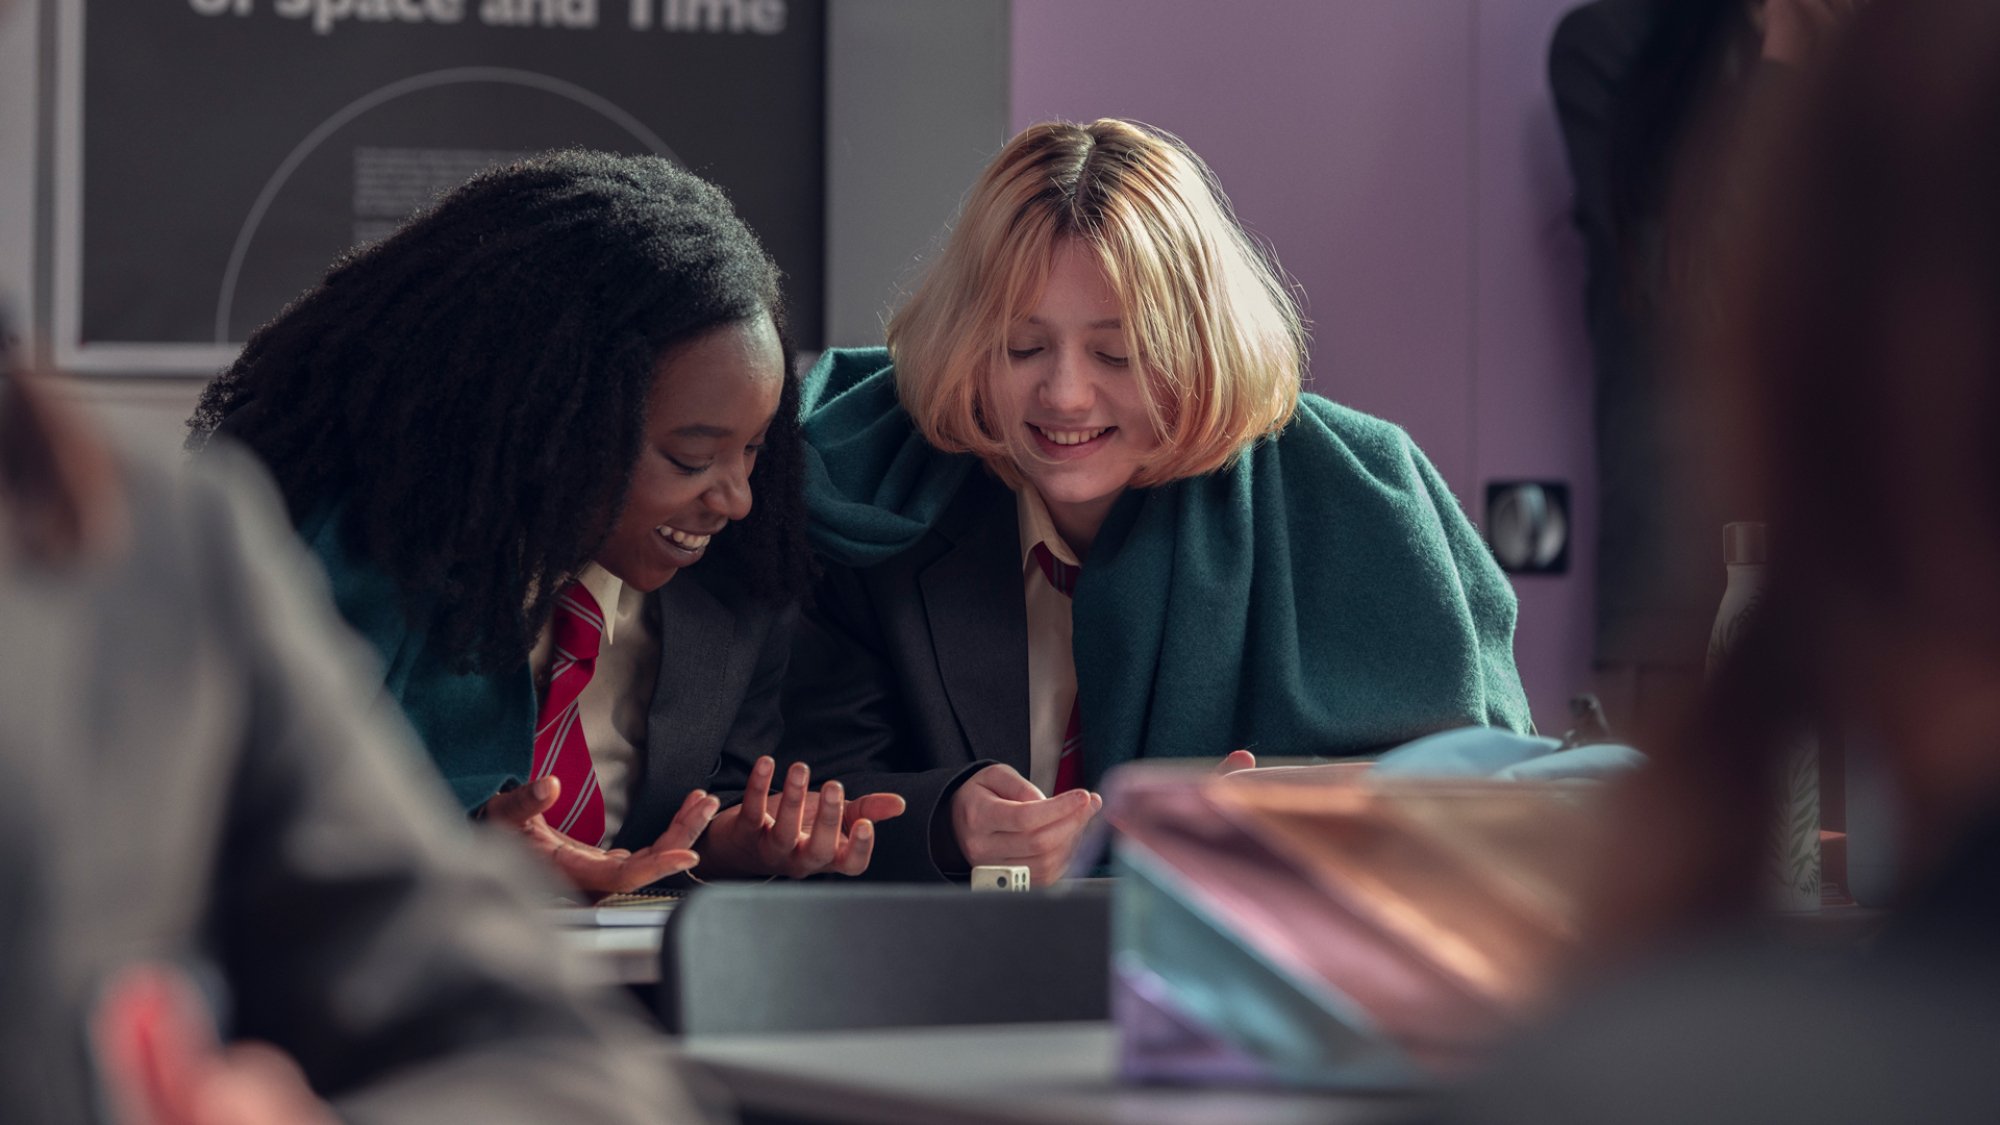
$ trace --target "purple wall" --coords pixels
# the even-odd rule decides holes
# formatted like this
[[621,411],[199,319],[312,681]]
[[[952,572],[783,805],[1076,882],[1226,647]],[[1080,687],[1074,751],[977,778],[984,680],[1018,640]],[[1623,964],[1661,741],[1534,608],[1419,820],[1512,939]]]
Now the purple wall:
[[1545,59],[1556,22],[1575,0],[1479,0],[1477,18],[1474,198],[1474,445],[1477,482],[1458,485],[1461,497],[1482,503],[1484,480],[1526,476],[1571,481],[1574,519],[1571,573],[1563,578],[1517,578],[1521,611],[1515,652],[1541,727],[1558,735],[1567,725],[1567,698],[1589,688],[1593,624],[1596,496],[1591,413],[1593,390],[1583,315],[1584,246],[1569,217],[1570,181],[1545,77]]
[[1581,248],[1566,221],[1567,180],[1542,71],[1547,43],[1557,17],[1574,0],[1424,0],[1013,0],[1012,100],[1014,128],[1049,118],[1133,117],[1177,133],[1213,166],[1246,225],[1268,242],[1304,290],[1314,336],[1314,390],[1407,427],[1479,520],[1485,480],[1514,477],[1561,478],[1572,482],[1582,517],[1568,577],[1517,580],[1522,610],[1515,651],[1540,726],[1560,733],[1568,695],[1588,687],[1591,578],[1590,388],[1581,325]]

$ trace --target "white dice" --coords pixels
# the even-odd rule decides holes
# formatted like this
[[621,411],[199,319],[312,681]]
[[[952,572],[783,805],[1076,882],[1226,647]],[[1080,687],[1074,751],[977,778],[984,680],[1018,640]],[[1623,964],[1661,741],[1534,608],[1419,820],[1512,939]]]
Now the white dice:
[[1030,869],[1024,866],[982,865],[973,868],[969,885],[973,891],[1026,891],[1030,889]]

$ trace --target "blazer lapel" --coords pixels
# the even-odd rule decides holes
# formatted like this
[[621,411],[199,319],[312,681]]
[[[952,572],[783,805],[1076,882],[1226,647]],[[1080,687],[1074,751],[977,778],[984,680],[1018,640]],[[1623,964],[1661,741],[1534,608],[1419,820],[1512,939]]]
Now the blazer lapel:
[[708,783],[740,693],[728,690],[741,655],[735,616],[705,588],[684,574],[654,594],[654,605],[660,615],[660,661],[648,718],[646,758],[627,816],[614,840],[615,846],[636,849],[650,845],[668,826],[687,792]]
[[954,545],[918,576],[941,683],[973,757],[1007,762],[1025,775],[1029,772],[1027,636],[1016,516],[1009,492],[977,477],[960,494],[958,519],[943,520],[940,530]]

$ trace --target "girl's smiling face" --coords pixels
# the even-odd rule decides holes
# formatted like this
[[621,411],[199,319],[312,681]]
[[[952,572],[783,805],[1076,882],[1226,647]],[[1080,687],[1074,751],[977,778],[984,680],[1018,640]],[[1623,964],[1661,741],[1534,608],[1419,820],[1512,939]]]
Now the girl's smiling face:
[[625,583],[644,591],[656,589],[704,555],[711,537],[732,521],[748,516],[752,502],[749,478],[766,433],[776,413],[786,374],[782,347],[770,315],[761,312],[750,320],[719,326],[674,347],[661,357],[648,403],[640,452],[621,511],[596,560]]
[[1000,415],[1019,429],[1010,438],[1016,448],[1014,463],[1021,475],[1039,492],[1059,530],[1074,550],[1086,551],[1108,511],[1160,444],[1145,404],[1140,381],[1145,376],[1129,353],[1120,301],[1089,245],[1070,238],[1057,245],[1046,283],[1034,307],[1006,335],[1006,357],[993,374],[991,391],[1001,403]]

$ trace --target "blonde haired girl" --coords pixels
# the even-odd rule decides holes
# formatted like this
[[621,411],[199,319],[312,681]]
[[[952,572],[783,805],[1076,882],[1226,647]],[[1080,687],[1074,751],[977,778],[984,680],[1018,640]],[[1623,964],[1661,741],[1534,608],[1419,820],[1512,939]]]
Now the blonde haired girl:
[[852,786],[903,793],[912,813],[879,834],[875,872],[923,878],[981,863],[1025,863],[1042,879],[1056,873],[1099,800],[1087,790],[1114,763],[1142,756],[1218,756],[1236,747],[1277,754],[1360,754],[1455,725],[1531,726],[1511,652],[1515,597],[1441,478],[1400,429],[1301,391],[1305,330],[1281,273],[1240,228],[1210,170],[1175,137],[1129,121],[1038,124],[1012,139],[974,186],[942,255],[888,329],[888,348],[829,352],[809,378],[804,403],[812,534],[829,567],[787,685],[790,750]]
[[1256,439],[1281,429],[1297,407],[1305,339],[1300,316],[1280,277],[1237,226],[1207,168],[1176,140],[1129,122],[1106,120],[1085,127],[1056,123],[1035,126],[1014,139],[974,188],[956,231],[929,278],[890,324],[889,341],[903,402],[924,436],[940,449],[975,453],[1016,490],[1021,486],[1019,426],[988,425],[982,415],[1018,405],[1013,396],[989,393],[1023,309],[1032,309],[1064,251],[1077,252],[1104,275],[1122,310],[1134,311],[1105,340],[1118,355],[1144,357],[1134,386],[1157,445],[1129,483],[1143,488],[1210,472],[1229,463]]

